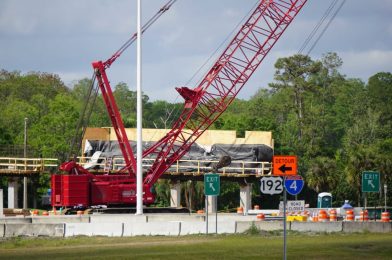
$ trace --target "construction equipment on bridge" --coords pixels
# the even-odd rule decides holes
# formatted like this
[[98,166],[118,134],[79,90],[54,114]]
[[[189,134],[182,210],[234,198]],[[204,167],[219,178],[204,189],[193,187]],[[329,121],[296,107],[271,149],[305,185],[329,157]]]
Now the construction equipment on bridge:
[[[199,85],[192,89],[186,86],[175,88],[185,100],[183,110],[171,129],[164,137],[144,151],[142,157],[155,158],[144,174],[143,185],[143,203],[147,205],[152,204],[155,199],[151,191],[154,184],[162,175],[166,171],[186,154],[193,144],[219,117],[234,100],[236,96],[304,5],[307,0],[261,0],[224,51],[201,81]],[[73,161],[66,162],[60,166],[60,170],[68,173],[52,175],[52,206],[79,206],[86,207],[96,205],[116,205],[123,204],[136,205],[136,160],[132,150],[116,103],[114,99],[106,71],[114,61],[125,50],[121,48],[121,52],[116,52],[107,62],[97,61],[92,63],[97,81],[116,134],[125,162],[125,167],[116,175],[95,175]]]

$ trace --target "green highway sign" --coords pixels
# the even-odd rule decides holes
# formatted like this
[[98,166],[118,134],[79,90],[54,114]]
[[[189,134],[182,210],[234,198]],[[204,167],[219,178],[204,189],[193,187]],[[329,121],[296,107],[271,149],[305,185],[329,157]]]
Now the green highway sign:
[[380,190],[380,174],[379,172],[369,171],[364,171],[362,174],[362,192],[379,192]]
[[204,177],[204,192],[206,196],[216,196],[220,194],[220,178],[219,174],[205,174]]

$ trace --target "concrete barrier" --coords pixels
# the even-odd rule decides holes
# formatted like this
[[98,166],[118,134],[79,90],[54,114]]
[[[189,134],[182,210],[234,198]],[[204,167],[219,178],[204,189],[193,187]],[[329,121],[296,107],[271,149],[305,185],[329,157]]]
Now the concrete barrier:
[[5,229],[5,225],[4,224],[0,224],[0,237],[4,237]]
[[32,223],[32,221],[31,217],[17,216],[19,217],[8,217],[0,218],[0,224],[13,224],[11,223],[18,224],[25,224]]
[[[265,231],[272,231],[283,230],[283,222],[281,221],[250,221],[246,222],[238,221],[240,222],[236,222],[236,233],[243,233],[249,229],[254,224],[257,229]],[[287,224],[286,229],[289,230],[290,228],[291,223],[287,221]]]
[[387,233],[392,231],[392,223],[374,222],[368,221],[370,222],[343,222],[343,231],[348,233],[359,232],[370,232]]
[[87,215],[79,215],[81,216],[75,215],[51,215],[49,216],[35,216],[31,217],[32,224],[33,223],[89,223],[91,218]]
[[173,221],[175,222],[164,222],[132,223],[124,223],[124,229],[123,236],[133,236],[150,235],[155,236],[153,235],[175,236],[181,235],[180,234],[180,222]]
[[[206,222],[190,222],[184,221],[179,223],[181,223],[181,228],[180,235],[199,234],[205,234],[206,232]],[[235,233],[236,229],[236,222],[234,221],[219,221],[218,219],[218,223],[217,230],[218,234],[222,234],[226,233],[230,234]],[[208,227],[208,233],[216,233],[216,225],[215,220],[209,220]]]
[[125,214],[92,214],[94,215],[90,215],[90,222],[93,223],[142,223],[146,223],[147,221],[147,216],[145,215]]
[[40,236],[59,237],[63,237],[64,235],[64,224],[5,224],[5,229],[4,236],[7,237],[30,236]]
[[65,225],[65,229],[64,236],[66,237],[82,235],[87,236],[100,236],[121,237],[123,234],[123,223],[66,223]]
[[[232,214],[218,214],[218,221],[238,221],[236,222],[242,221],[247,222],[251,221],[255,221],[257,220],[257,216],[255,215],[250,215]],[[215,216],[216,215],[212,214],[210,215],[209,216],[209,220],[211,220],[215,221]]]
[[147,216],[147,222],[151,222],[170,221],[185,221],[190,222],[194,221],[197,222],[201,222],[205,221],[205,217],[204,215],[200,215],[180,214],[150,214],[148,215]]
[[306,232],[325,232],[329,233],[334,232],[340,232],[344,229],[343,228],[342,222],[295,222],[295,221],[291,223],[291,230],[293,231]]

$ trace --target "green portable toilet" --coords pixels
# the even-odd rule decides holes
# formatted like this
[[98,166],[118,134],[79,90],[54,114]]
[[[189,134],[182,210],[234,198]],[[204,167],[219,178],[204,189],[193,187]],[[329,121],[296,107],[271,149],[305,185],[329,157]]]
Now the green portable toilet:
[[332,206],[332,195],[331,193],[323,192],[318,194],[318,200],[317,207],[320,208],[331,208]]

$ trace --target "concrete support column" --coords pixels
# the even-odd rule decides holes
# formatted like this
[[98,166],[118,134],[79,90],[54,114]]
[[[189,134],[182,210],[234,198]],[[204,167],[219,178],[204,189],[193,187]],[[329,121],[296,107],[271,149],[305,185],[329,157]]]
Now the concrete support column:
[[245,215],[247,215],[249,210],[251,209],[251,198],[252,184],[248,184],[244,185],[240,185],[240,207],[242,207]]
[[3,191],[4,190],[0,189],[0,217],[4,217],[3,208]]
[[8,184],[8,208],[18,208],[18,184],[17,179],[10,178]]
[[174,181],[170,183],[170,206],[173,207],[180,207],[181,203],[181,185],[180,181]]
[[208,212],[211,213],[216,213],[217,211],[217,196],[208,196]]

